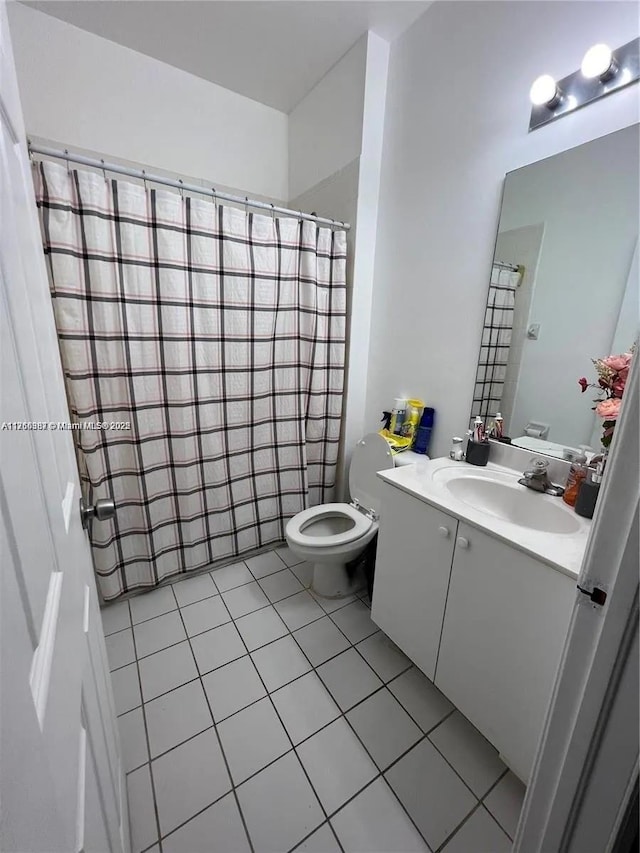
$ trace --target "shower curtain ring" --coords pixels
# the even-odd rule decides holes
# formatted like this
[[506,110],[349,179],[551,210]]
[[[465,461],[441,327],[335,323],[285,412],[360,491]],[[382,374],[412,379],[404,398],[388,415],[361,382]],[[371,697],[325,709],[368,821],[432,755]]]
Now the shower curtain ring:
[[71,173],[70,166],[69,151],[65,147],[64,152],[66,156],[67,170],[67,174],[70,175]]
[[105,163],[104,159],[101,158],[102,167],[103,177],[105,181],[106,184],[107,182],[106,171],[105,167]]
[[144,169],[142,170],[143,180],[143,184],[145,192],[146,193],[148,189],[147,184],[146,177],[146,173]]
[[271,209],[272,220],[276,221],[275,220],[275,208],[273,203],[270,203]]
[[249,212],[248,208],[249,206],[249,202],[248,197],[245,197],[245,203],[244,205],[245,209],[245,213],[248,217]]
[[179,191],[181,198],[182,201],[184,201],[184,194],[183,181],[182,179],[178,179],[178,183],[180,184]]

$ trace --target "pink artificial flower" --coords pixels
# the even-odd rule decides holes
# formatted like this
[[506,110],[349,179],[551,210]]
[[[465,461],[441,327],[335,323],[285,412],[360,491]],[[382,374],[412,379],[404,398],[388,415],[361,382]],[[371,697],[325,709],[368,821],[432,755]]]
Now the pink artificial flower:
[[620,398],[623,396],[624,391],[626,383],[626,380],[622,380],[619,375],[613,380],[612,386],[612,390],[615,397]]
[[587,377],[582,377],[582,378],[578,380],[578,384],[579,384],[582,390],[583,394],[589,386],[589,384],[586,378]]
[[604,365],[612,370],[612,371],[617,372],[625,368],[628,368],[632,357],[631,352],[618,355],[612,355],[601,360]]
[[610,398],[602,401],[595,407],[596,414],[604,420],[616,420],[619,414],[621,404],[621,400],[617,398]]

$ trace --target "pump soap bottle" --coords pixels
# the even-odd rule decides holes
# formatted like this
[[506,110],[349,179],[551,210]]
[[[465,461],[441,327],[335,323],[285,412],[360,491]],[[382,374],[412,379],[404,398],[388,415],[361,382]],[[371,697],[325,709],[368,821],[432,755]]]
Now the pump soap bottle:
[[587,468],[586,464],[587,460],[586,454],[582,453],[576,454],[572,454],[573,458],[565,486],[565,490],[562,496],[564,502],[573,507],[575,507],[579,489],[587,475]]
[[593,517],[603,476],[604,460],[597,464],[595,470],[590,468],[590,477],[582,481],[580,485],[575,505],[575,510],[576,514],[589,519]]

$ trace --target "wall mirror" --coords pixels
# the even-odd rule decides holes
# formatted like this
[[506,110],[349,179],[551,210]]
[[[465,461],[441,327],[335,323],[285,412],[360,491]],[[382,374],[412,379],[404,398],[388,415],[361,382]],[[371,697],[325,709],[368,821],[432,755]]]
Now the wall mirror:
[[478,414],[489,422],[499,411],[504,419],[504,433],[518,446],[562,458],[564,449],[588,445],[599,451],[602,422],[592,410],[593,388],[583,394],[577,381],[584,376],[591,382],[596,380],[592,359],[628,351],[638,334],[639,127],[633,126],[509,173],[505,182],[474,391],[471,420]]

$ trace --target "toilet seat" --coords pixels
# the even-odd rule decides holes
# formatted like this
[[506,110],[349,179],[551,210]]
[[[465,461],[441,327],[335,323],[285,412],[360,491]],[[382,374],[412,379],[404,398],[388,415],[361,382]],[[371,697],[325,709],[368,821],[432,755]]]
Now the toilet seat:
[[[353,542],[365,535],[374,523],[372,518],[368,517],[351,505],[344,503],[329,503],[307,509],[302,511],[287,522],[286,535],[299,545],[320,549],[333,547]],[[316,536],[305,533],[304,529],[313,522],[319,521],[323,518],[336,516],[348,518],[353,521],[353,525],[349,530],[331,535]]]

